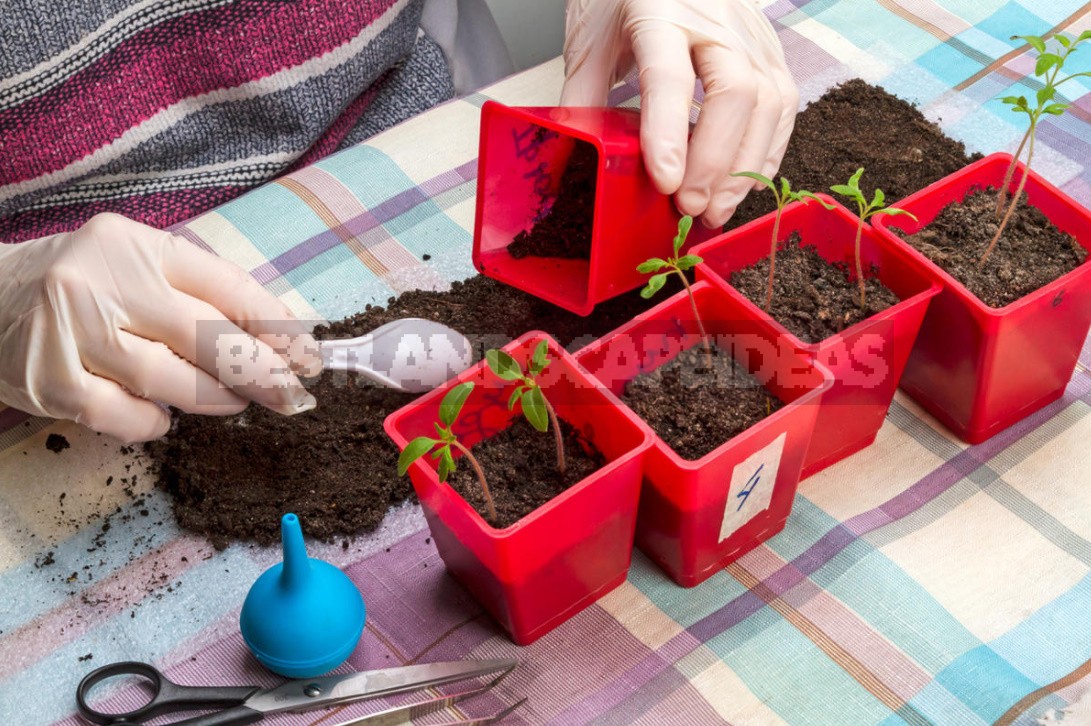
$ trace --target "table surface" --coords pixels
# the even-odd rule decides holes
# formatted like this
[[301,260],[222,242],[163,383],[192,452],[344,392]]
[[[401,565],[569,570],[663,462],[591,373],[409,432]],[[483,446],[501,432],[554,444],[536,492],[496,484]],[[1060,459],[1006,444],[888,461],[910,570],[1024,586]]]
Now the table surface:
[[[1087,347],[1063,399],[981,445],[967,448],[900,392],[873,447],[802,483],[787,529],[695,589],[677,588],[637,551],[627,583],[529,648],[516,648],[445,572],[416,505],[392,511],[380,530],[342,546],[312,544],[312,554],[343,566],[364,593],[369,618],[363,642],[342,671],[465,657],[517,656],[524,665],[492,694],[465,707],[476,715],[529,696],[510,723],[655,723],[816,724],[1037,722],[1091,691],[1091,372],[1091,347]],[[249,657],[237,629],[238,611],[250,583],[279,556],[276,550],[237,545],[220,552],[178,528],[138,456],[75,425],[31,418],[0,409],[0,724],[72,723],[74,685],[89,668],[117,660],[147,659],[183,683],[277,683]],[[336,319],[409,288],[438,287],[475,274],[470,262],[479,108],[487,97],[515,105],[553,105],[564,73],[558,59],[440,108],[193,220],[180,230],[190,239],[240,264],[306,319]],[[1078,0],[943,0],[780,0],[767,4],[807,103],[841,80],[860,76],[912,101],[972,151],[1014,150],[1021,120],[992,99],[1023,83],[1034,62],[1009,35],[1091,28],[1091,7]],[[1091,86],[1072,83],[1073,113],[1042,128],[1035,168],[1085,205],[1091,205]],[[50,432],[63,433],[72,447],[58,455],[45,449]],[[614,91],[612,102],[634,106],[636,89],[629,83]],[[321,715],[278,716],[271,723],[311,724]]]

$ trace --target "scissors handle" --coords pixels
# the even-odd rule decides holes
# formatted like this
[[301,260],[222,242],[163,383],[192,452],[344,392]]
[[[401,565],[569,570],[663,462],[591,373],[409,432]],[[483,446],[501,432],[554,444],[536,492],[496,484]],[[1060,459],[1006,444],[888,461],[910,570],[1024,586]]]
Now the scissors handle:
[[[229,687],[193,687],[176,684],[166,678],[158,669],[147,663],[128,661],[106,665],[94,670],[82,679],[77,689],[76,699],[79,712],[86,721],[104,726],[128,722],[139,723],[161,714],[187,710],[226,709],[217,714],[199,717],[181,722],[195,726],[223,726],[252,723],[261,719],[263,714],[240,705],[261,689],[255,686]],[[152,689],[151,699],[141,707],[124,713],[104,713],[88,705],[88,696],[91,690],[104,680],[121,676],[136,676],[145,679]],[[218,720],[227,716],[231,720]]]

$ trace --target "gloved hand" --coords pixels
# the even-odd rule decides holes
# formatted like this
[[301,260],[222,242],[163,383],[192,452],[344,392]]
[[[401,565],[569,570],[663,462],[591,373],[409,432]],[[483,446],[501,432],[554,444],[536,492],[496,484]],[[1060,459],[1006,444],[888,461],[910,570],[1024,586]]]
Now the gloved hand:
[[[646,168],[660,192],[674,195],[679,211],[700,218],[709,228],[722,226],[755,183],[752,179],[729,176],[733,171],[757,171],[770,178],[777,172],[792,130],[799,101],[798,91],[787,69],[779,39],[753,0],[566,0],[565,82],[560,104],[572,106],[605,106],[610,88],[637,65],[641,96],[641,142]],[[688,122],[696,75],[700,75],[705,91],[703,107],[687,148]]]
[[[100,214],[75,231],[17,244],[0,244],[0,402],[33,414],[71,419],[126,441],[150,440],[168,432],[169,414],[156,401],[193,413],[236,414],[253,400],[286,415],[312,409],[316,403],[292,371],[315,376],[322,368],[316,343],[286,307],[241,269],[198,248],[183,239],[114,214]],[[239,359],[216,349],[226,341],[246,349],[253,365],[242,367],[225,364]]]

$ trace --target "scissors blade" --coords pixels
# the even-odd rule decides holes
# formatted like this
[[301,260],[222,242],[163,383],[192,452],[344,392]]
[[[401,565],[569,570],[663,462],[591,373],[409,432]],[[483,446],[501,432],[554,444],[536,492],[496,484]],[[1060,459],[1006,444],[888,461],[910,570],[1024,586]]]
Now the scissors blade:
[[276,688],[260,692],[246,701],[245,706],[263,713],[307,710],[406,692],[478,677],[499,672],[508,672],[515,668],[517,661],[508,658],[476,661],[458,661],[416,665],[290,681]]

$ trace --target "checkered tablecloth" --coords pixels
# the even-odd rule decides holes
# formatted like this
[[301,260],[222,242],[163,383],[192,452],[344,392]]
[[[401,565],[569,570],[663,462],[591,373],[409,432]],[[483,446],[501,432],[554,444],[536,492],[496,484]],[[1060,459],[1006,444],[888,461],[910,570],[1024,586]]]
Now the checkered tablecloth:
[[[695,589],[679,589],[637,552],[627,583],[529,648],[515,648],[444,570],[418,508],[408,505],[391,513],[379,532],[341,544],[314,545],[311,553],[345,567],[365,595],[369,622],[361,645],[344,669],[467,657],[514,656],[524,664],[492,694],[466,705],[465,712],[487,713],[527,695],[510,723],[957,724],[1057,722],[1059,712],[1091,689],[1091,357],[1089,346],[1063,399],[978,447],[963,445],[900,393],[873,447],[803,483],[786,530]],[[276,550],[234,545],[221,552],[178,529],[138,455],[79,427],[0,410],[0,724],[74,723],[74,686],[89,668],[116,660],[149,659],[182,683],[276,683],[249,657],[237,629],[238,611],[250,583],[279,556]],[[558,59],[440,108],[193,220],[180,230],[188,238],[240,264],[306,319],[336,319],[409,288],[439,287],[474,274],[470,262],[479,108],[486,97],[517,105],[552,105],[559,96],[563,67]],[[1075,0],[780,0],[766,4],[807,102],[842,80],[859,76],[913,102],[972,151],[1014,150],[1021,120],[992,99],[1012,88],[1026,94],[1033,61],[1011,34],[1091,29],[1091,5]],[[1065,86],[1074,112],[1042,126],[1036,168],[1084,204],[1091,204],[1091,84]],[[55,454],[44,447],[48,433],[64,434],[72,448]],[[629,83],[614,91],[613,103],[636,104],[635,87]],[[321,715],[278,716],[269,723],[313,724]],[[1091,69],[1090,47],[1076,57],[1077,69]]]

